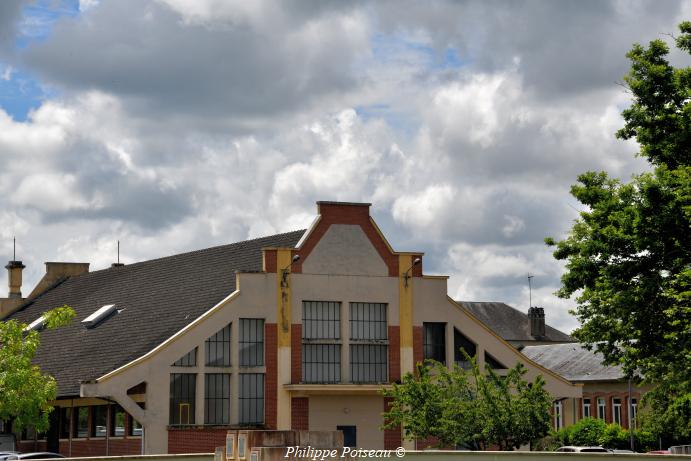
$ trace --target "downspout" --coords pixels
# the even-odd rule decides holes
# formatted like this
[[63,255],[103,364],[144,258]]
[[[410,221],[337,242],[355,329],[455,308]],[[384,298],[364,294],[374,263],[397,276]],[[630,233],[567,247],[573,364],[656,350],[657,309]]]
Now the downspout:
[[139,454],[144,455],[145,453],[145,427],[142,423],[142,427],[141,446],[141,453]]
[[74,398],[71,399],[70,416],[70,425],[69,430],[68,447],[69,457],[72,457],[72,446],[73,428],[75,423],[74,418]]

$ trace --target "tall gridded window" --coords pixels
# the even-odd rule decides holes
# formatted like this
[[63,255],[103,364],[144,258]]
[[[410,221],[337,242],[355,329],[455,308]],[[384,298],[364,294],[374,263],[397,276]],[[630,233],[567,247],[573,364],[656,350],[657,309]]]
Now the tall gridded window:
[[196,374],[186,373],[172,373],[170,376],[170,416],[169,420],[171,425],[189,425],[195,423],[195,406],[196,384]]
[[256,367],[264,365],[264,319],[240,319],[239,328],[240,367]]
[[230,423],[230,374],[205,374],[204,406],[205,424],[216,425],[226,425]]
[[380,303],[350,303],[350,361],[351,381],[357,383],[382,383],[387,381],[388,362],[387,305]]
[[89,431],[88,421],[89,413],[89,407],[77,407],[76,406],[74,416],[75,414],[74,435],[75,438],[87,438]]
[[239,423],[242,425],[252,425],[263,424],[264,420],[264,374],[258,373],[244,373],[239,375]]
[[309,383],[330,383],[341,382],[341,356],[340,331],[341,325],[340,316],[341,302],[303,301],[302,343],[302,373],[303,381]]
[[423,324],[423,341],[424,359],[434,360],[444,364],[446,363],[446,337],[445,335],[446,323],[427,322]]
[[476,344],[464,335],[454,327],[454,361],[456,365],[465,369],[470,369],[470,362],[463,353],[464,350],[468,356],[473,357],[476,355]]
[[204,341],[205,343],[205,366],[222,367],[228,367],[231,363],[230,357],[231,347],[231,325],[229,324]]

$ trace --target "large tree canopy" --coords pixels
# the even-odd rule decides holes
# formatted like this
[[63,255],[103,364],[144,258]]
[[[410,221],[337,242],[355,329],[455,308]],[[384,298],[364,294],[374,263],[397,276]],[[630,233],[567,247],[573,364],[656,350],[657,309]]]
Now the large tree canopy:
[[[48,416],[52,409],[48,402],[56,398],[56,383],[53,377],[42,373],[38,366],[34,365],[32,362],[40,342],[40,337],[37,331],[29,329],[27,325],[13,320],[0,322],[0,421],[11,421],[14,428],[20,430],[26,427],[33,427],[38,431],[45,431],[49,426]],[[69,323],[76,313],[67,305],[44,313],[44,328],[53,329]]]
[[[691,242],[691,67],[675,68],[668,61],[669,48],[663,40],[654,40],[647,48],[637,44],[628,54],[633,66],[624,81],[633,98],[631,106],[622,112],[626,125],[616,133],[620,139],[635,139],[640,146],[640,154],[650,162],[651,171],[634,176],[629,183],[623,183],[602,172],[587,172],[578,177],[578,183],[571,188],[572,195],[586,207],[563,241],[545,240],[550,245],[557,245],[553,256],[567,263],[558,295],[564,298],[576,297],[577,307],[573,311],[581,323],[573,336],[602,353],[609,364],[622,364],[629,374],[660,385],[657,392],[652,394],[653,411],[669,423],[664,430],[682,438],[691,435]],[[691,55],[691,21],[680,24],[681,35],[674,41],[680,50]]]

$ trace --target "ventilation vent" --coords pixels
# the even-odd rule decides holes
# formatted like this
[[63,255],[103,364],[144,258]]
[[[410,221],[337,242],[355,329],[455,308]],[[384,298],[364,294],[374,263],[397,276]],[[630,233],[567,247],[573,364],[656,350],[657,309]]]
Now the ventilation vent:
[[33,330],[35,331],[39,331],[44,328],[46,319],[43,315],[37,319],[32,322],[26,327],[25,327],[23,331],[26,332]]
[[112,314],[116,311],[115,304],[108,304],[110,305],[105,305],[96,311],[86,318],[81,322],[85,327],[90,328],[94,327],[103,320]]

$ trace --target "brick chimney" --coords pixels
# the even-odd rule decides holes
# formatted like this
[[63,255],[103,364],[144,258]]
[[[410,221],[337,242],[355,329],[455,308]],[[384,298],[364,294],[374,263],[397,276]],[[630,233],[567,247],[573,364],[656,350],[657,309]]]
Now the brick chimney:
[[22,297],[21,291],[22,281],[22,272],[25,267],[21,261],[12,260],[8,262],[8,263],[5,267],[8,271],[8,281],[9,289],[8,298],[13,299],[21,299]]
[[28,298],[34,298],[49,288],[56,283],[68,277],[80,275],[89,272],[89,263],[61,262],[45,262],[46,273],[29,295]]
[[528,315],[530,323],[530,335],[537,338],[545,337],[545,315],[543,307],[530,307],[528,311]]

